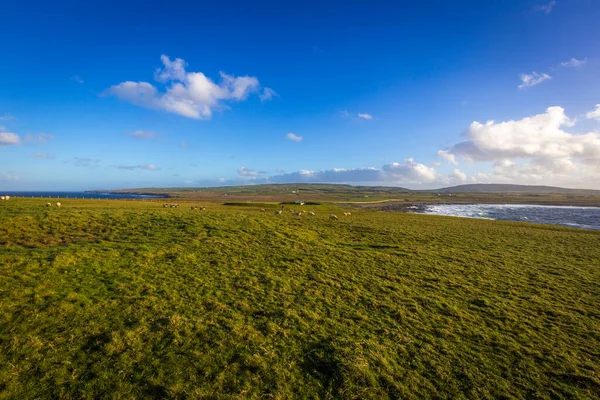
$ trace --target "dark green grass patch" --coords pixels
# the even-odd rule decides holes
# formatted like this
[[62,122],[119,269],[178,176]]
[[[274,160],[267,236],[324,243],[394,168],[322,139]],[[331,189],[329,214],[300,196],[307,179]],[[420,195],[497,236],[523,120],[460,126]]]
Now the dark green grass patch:
[[[37,200],[11,201],[0,209],[0,398],[355,398],[600,398],[600,232],[527,224],[367,211],[359,211],[346,218],[335,206],[315,206],[316,216],[262,213],[256,208],[210,205],[203,211],[161,208],[161,202],[145,202],[64,200],[62,208],[47,208]],[[327,219],[332,211],[340,217],[339,222]]]

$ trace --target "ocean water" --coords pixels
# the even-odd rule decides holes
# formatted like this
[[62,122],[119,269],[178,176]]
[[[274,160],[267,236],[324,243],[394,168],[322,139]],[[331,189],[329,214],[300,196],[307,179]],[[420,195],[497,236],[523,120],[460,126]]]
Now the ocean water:
[[25,197],[29,198],[33,197],[40,198],[75,198],[98,199],[134,199],[155,198],[159,198],[163,196],[144,195],[134,194],[126,194],[118,193],[120,194],[102,193],[79,192],[57,191],[40,191],[36,192],[30,191],[2,191],[0,195],[8,195],[15,198],[21,197]]
[[492,204],[479,204],[461,205],[443,204],[441,205],[431,205],[425,206],[423,213],[440,215],[497,220],[506,220],[526,222],[559,225],[577,228],[600,230],[600,207],[549,206],[534,205]]

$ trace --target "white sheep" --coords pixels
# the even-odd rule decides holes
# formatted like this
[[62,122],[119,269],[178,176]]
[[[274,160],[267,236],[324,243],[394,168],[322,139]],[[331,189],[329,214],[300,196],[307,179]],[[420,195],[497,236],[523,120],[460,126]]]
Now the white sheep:
[[61,203],[60,202],[56,202],[56,206],[59,207],[61,207]]
[[0,196],[0,200],[5,200],[5,196]]
[[267,211],[263,208],[261,208],[260,210],[261,212],[265,212]]
[[206,207],[205,206],[201,206],[200,209],[201,211],[205,211],[206,209]]
[[278,215],[282,214],[282,210],[277,210],[276,209],[275,214]]
[[331,214],[329,217],[330,220],[338,220],[338,217],[335,215]]
[[351,212],[344,212],[344,215],[347,216],[351,216]]
[[3,197],[6,199],[4,200],[9,200],[10,198],[11,197],[7,195]]
[[315,212],[311,211],[308,213],[308,214],[312,216],[315,216],[316,215]]
[[49,202],[47,202],[46,205],[47,207],[51,207],[51,203]]

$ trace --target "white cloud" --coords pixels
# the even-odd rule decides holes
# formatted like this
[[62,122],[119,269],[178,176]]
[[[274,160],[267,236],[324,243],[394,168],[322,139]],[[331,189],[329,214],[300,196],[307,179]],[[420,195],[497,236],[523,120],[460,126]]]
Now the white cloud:
[[16,119],[17,118],[11,115],[6,114],[2,116],[0,116],[0,120],[3,121],[11,121]]
[[556,4],[556,1],[555,1],[548,2],[550,3],[534,6],[534,10],[537,11],[542,12],[546,14],[549,14],[553,9]]
[[130,132],[126,132],[126,135],[136,139],[142,140],[146,140],[155,138],[157,137],[156,133],[150,130],[135,130],[137,131]]
[[260,173],[255,171],[251,168],[245,167],[241,166],[243,167],[238,167],[237,171],[239,175],[245,176],[248,177],[256,177],[260,175]]
[[134,166],[122,165],[116,166],[116,168],[124,170],[146,170],[153,171],[158,170],[161,168],[157,168],[155,165],[151,164],[142,164],[138,165],[132,165]]
[[173,61],[170,60],[169,57],[163,54],[160,58],[164,66],[164,69],[158,68],[155,72],[155,80],[160,82],[165,83],[169,81],[184,81],[186,76],[185,68],[187,64],[183,59],[177,58]]
[[561,62],[560,65],[563,67],[579,67],[584,65],[587,63],[587,59],[579,60],[575,58],[573,58],[570,60],[565,62]]
[[552,78],[548,74],[542,73],[544,74],[539,74],[536,72],[532,72],[532,74],[521,74],[520,78],[522,82],[518,87],[520,89],[537,85],[547,80],[549,80]]
[[293,141],[299,142],[303,140],[303,138],[302,136],[294,135],[296,134],[289,132],[286,136],[287,138]]
[[437,152],[437,156],[447,161],[449,161],[447,162],[456,166],[458,163],[455,158],[455,155],[450,152],[451,151],[444,150],[440,150]]
[[55,158],[54,154],[48,153],[37,153],[33,155],[34,158],[41,159],[53,159]]
[[76,83],[83,84],[84,82],[84,81],[80,76],[76,75],[71,77],[71,80],[75,81]]
[[8,132],[0,132],[0,146],[17,145],[21,143],[21,141],[20,137],[16,134]]
[[412,158],[408,158],[402,163],[393,163],[385,165],[380,168],[366,167],[368,168],[352,168],[348,169],[340,168],[335,168],[327,170],[302,170],[290,173],[284,173],[266,178],[267,182],[276,183],[353,183],[383,185],[418,184],[433,184],[438,183],[439,174],[434,168],[415,162]]
[[333,168],[335,169],[317,171],[309,170],[302,170],[295,172],[282,174],[269,177],[269,182],[280,183],[346,183],[369,182],[378,182],[382,181],[382,171],[375,168],[363,168],[349,169]]
[[489,183],[491,182],[490,177],[488,174],[477,172],[470,178],[472,183]]
[[340,116],[343,118],[350,118],[355,120],[357,119],[370,120],[374,119],[372,115],[367,113],[362,113],[352,114],[346,110],[342,110],[341,112],[340,110]]
[[87,158],[75,157],[71,159],[64,162],[66,163],[70,163],[77,167],[94,168],[98,167],[101,160],[97,159]]
[[279,95],[273,89],[266,87],[265,87],[259,95],[260,100],[262,101],[266,101],[270,100],[274,97],[279,97]]
[[215,83],[201,72],[185,72],[186,62],[178,58],[172,61],[166,56],[162,54],[161,59],[165,68],[156,70],[155,77],[157,81],[170,84],[164,92],[160,92],[156,87],[147,82],[140,82],[126,81],[111,87],[103,92],[103,95],[113,95],[138,106],[165,111],[196,119],[210,119],[214,110],[225,109],[227,101],[243,101],[252,93],[258,93],[260,88],[259,80],[255,77],[247,76],[235,77],[220,71],[221,83]]
[[37,134],[29,134],[25,135],[24,140],[26,142],[36,142],[45,143],[56,138],[53,135],[44,133],[39,133]]
[[600,121],[600,104],[597,104],[595,110],[591,111],[586,114],[586,118],[591,119],[595,119]]
[[452,173],[448,176],[448,182],[452,184],[463,183],[467,181],[467,177],[465,173],[462,172],[458,169],[454,169]]
[[412,158],[405,159],[403,164],[397,163],[388,164],[383,166],[382,170],[395,180],[398,180],[402,182],[415,183],[434,182],[438,176],[438,174],[434,167],[429,167],[423,164],[416,163]]
[[0,146],[5,145],[18,145],[23,143],[32,142],[36,142],[45,143],[50,140],[54,139],[54,136],[49,134],[44,133],[32,134],[28,134],[21,138],[18,134],[4,131],[4,127],[0,125]]
[[473,122],[465,133],[468,140],[455,145],[449,152],[475,162],[493,162],[493,172],[491,176],[495,179],[522,183],[535,182],[554,183],[558,182],[565,183],[574,182],[581,176],[596,176],[600,183],[600,171],[596,170],[600,162],[600,135],[594,132],[578,134],[567,132],[563,129],[574,127],[574,122],[565,113],[563,108],[555,106],[547,109],[545,113],[524,118],[520,120],[497,123],[490,121],[486,123]]

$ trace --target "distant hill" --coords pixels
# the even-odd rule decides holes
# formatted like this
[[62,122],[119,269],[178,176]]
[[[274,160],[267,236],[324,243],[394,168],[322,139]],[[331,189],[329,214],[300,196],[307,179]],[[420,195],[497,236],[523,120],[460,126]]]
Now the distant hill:
[[304,192],[323,193],[345,193],[349,194],[372,193],[388,194],[414,192],[406,188],[398,187],[374,186],[357,186],[345,184],[298,183],[285,184],[262,184],[256,185],[234,186],[202,187],[182,187],[160,188],[136,188],[113,190],[90,190],[87,192],[96,193],[127,193],[146,194],[191,193],[197,192],[208,193],[271,193],[278,194],[286,192],[295,192],[300,193]]
[[464,193],[521,193],[544,194],[591,194],[598,195],[600,194],[600,190],[572,189],[548,186],[524,185],[500,184],[466,184],[438,189],[434,191],[441,192]]
[[600,195],[600,190],[572,189],[548,186],[497,184],[469,184],[430,190],[412,190],[401,187],[377,186],[356,186],[345,184],[325,184],[300,183],[296,184],[268,184],[237,186],[209,187],[163,188],[146,188],[111,190],[93,190],[88,192],[151,194],[185,196],[197,194],[234,195],[282,195],[286,194],[301,195],[329,195],[363,197],[370,195],[375,196],[394,196],[406,193],[418,194],[447,193],[481,193],[498,194],[502,193],[525,194],[539,194]]

